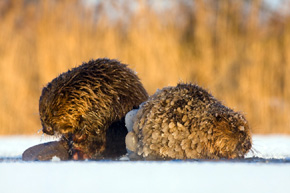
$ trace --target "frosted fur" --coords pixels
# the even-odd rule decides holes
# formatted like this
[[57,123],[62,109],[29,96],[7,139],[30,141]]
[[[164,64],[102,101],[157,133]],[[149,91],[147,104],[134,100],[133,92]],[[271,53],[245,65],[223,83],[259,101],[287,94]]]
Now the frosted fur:
[[232,158],[241,158],[250,150],[252,143],[250,129],[248,123],[243,115],[225,106],[205,90],[196,85],[188,84],[179,84],[175,87],[167,87],[157,92],[144,103],[136,115],[132,131],[128,133],[128,140],[137,138],[138,142],[134,143],[130,142],[130,150],[142,158],[147,159],[209,159]]

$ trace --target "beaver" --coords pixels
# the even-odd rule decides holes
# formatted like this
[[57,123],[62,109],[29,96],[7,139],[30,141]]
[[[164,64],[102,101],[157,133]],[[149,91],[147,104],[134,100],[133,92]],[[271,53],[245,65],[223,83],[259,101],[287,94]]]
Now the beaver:
[[154,160],[159,159],[224,159],[243,158],[246,153],[251,149],[252,143],[250,128],[248,122],[242,114],[231,109],[225,106],[204,89],[194,84],[179,83],[176,87],[167,87],[158,91],[145,102],[141,105],[139,110],[130,111],[126,116],[127,124],[129,132],[126,137],[126,146],[131,158],[138,159]]
[[102,59],[92,60],[61,74],[45,86],[42,91],[39,101],[39,111],[43,134],[61,136],[61,141],[66,141],[69,154],[72,159],[99,159],[117,157],[126,153],[125,138],[127,131],[123,117],[132,109],[138,107],[139,104],[148,99],[148,95],[142,84],[136,74],[124,64],[116,60],[101,58]]

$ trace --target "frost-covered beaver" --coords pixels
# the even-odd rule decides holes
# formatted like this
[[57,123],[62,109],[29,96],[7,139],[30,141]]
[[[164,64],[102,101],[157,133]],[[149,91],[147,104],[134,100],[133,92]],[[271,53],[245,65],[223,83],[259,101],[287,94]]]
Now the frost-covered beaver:
[[228,159],[235,158],[241,158],[251,149],[252,143],[250,129],[248,123],[242,114],[235,112],[231,109],[226,107],[205,90],[196,85],[190,84],[179,84],[175,87],[168,87],[156,92],[149,100],[142,104],[139,110],[130,111],[126,116],[126,122],[129,132],[126,137],[126,144],[127,148],[131,154],[130,156],[140,159],[216,159],[224,158]]
[[[125,137],[127,133],[123,117],[131,110],[147,99],[148,95],[136,74],[125,65],[115,60],[103,59],[89,61],[60,75],[43,88],[39,103],[39,108],[40,118],[43,128],[43,132],[50,135],[58,135],[62,136],[61,141],[66,141],[66,146],[72,159],[97,159],[117,157],[126,153],[125,142]],[[57,143],[57,146],[64,143]]]

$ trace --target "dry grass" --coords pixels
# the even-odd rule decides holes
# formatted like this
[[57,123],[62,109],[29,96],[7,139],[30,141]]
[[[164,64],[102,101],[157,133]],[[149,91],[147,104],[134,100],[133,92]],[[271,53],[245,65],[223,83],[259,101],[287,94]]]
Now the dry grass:
[[[192,82],[205,87],[212,91],[213,95],[223,101],[228,106],[245,113],[250,122],[255,133],[290,133],[290,14],[279,14],[280,9],[276,13],[264,11],[261,0],[244,1],[218,0],[195,0],[195,5],[188,4],[189,1],[177,1],[172,8],[157,12],[144,1],[139,1],[139,6],[132,9],[129,2],[121,5],[113,1],[105,1],[92,9],[84,7],[78,0],[68,1],[55,1],[51,0],[35,1],[6,0],[0,2],[0,134],[29,134],[36,133],[41,126],[38,115],[38,100],[43,86],[61,73],[90,59],[103,57],[116,58],[130,65],[138,74],[150,94],[154,93],[156,89],[175,84],[179,81]],[[258,16],[262,13],[268,13],[269,18],[261,22]],[[109,16],[115,16],[119,13],[123,13],[121,18],[112,20]],[[109,4],[111,8],[110,13],[106,11]]]

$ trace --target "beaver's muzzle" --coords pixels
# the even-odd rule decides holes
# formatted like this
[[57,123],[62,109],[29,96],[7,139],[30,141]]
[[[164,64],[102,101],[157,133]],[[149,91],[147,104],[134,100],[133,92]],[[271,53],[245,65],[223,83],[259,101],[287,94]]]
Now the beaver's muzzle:
[[242,147],[246,152],[250,150],[252,146],[252,144],[251,140],[246,140],[242,145]]

